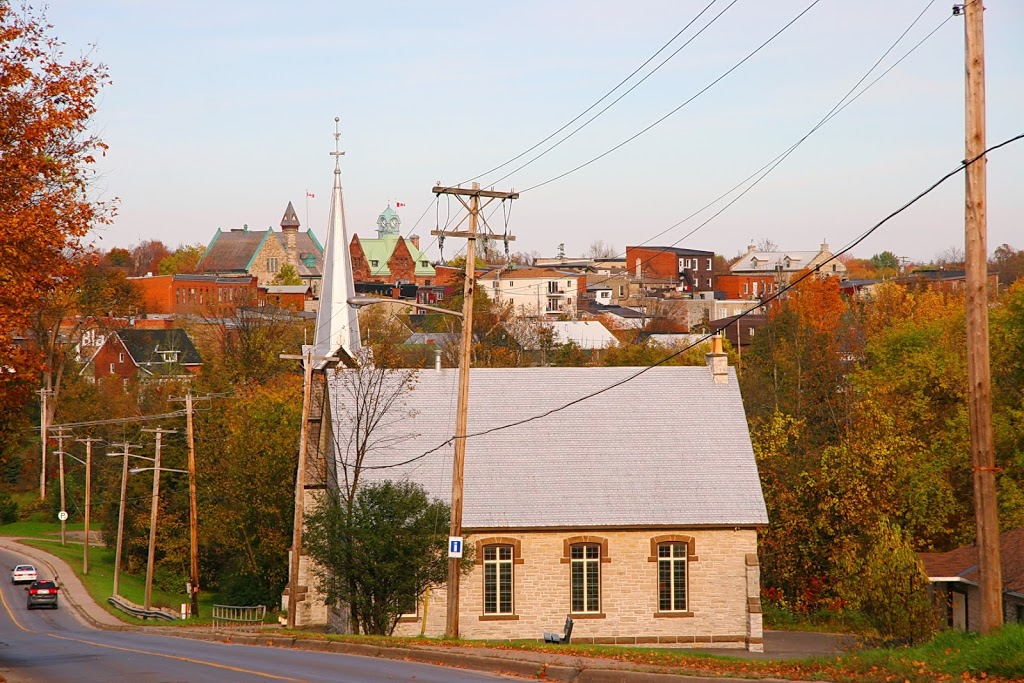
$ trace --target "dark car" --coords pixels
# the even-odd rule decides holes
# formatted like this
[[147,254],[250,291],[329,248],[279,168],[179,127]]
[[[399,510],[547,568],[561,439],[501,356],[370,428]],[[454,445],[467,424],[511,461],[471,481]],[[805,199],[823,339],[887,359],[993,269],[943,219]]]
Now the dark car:
[[59,590],[57,586],[53,581],[47,580],[38,580],[33,582],[26,589],[28,594],[27,599],[27,608],[32,609],[38,607],[46,606],[55,609],[58,607],[58,596]]

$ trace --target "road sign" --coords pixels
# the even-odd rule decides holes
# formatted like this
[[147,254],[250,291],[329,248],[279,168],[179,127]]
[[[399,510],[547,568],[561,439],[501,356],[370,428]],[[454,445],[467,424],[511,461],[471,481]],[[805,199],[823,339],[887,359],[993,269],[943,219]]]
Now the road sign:
[[67,512],[68,511],[62,510],[58,513],[58,519],[62,522],[67,520],[69,516]]
[[448,558],[459,558],[463,557],[463,537],[450,536],[448,540]]

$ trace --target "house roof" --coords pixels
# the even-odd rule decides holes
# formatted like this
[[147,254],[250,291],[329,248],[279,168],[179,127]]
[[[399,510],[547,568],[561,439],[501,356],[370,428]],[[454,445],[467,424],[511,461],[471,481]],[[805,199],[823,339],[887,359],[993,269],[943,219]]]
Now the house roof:
[[[969,583],[977,584],[979,579],[978,555],[976,545],[961,547],[947,552],[931,553],[917,553],[927,575],[933,580],[958,578]],[[1024,595],[1024,527],[1019,527],[1000,534],[1000,552],[1004,590]]]
[[[181,366],[202,364],[202,360],[196,348],[185,331],[181,329],[128,329],[118,330],[115,334],[121,341],[136,365],[142,368],[156,366]],[[167,362],[162,352],[173,351],[178,352],[177,361]]]
[[[367,264],[373,276],[390,276],[391,272],[388,263],[397,246],[399,240],[405,239],[397,234],[386,234],[377,238],[359,238],[359,243],[367,260]],[[404,241],[415,264],[415,275],[420,276],[435,276],[435,269],[429,265],[429,260],[409,239]],[[373,260],[377,262],[376,266],[372,265]],[[428,262],[424,267],[423,262]]]
[[498,269],[485,274],[478,277],[478,280],[491,280],[499,278],[506,280],[525,279],[554,279],[577,278],[582,275],[577,272],[567,271],[549,268],[517,267],[511,270]]
[[631,308],[620,306],[611,306],[597,305],[595,308],[595,313],[603,314],[605,313],[627,319],[639,319],[647,317],[644,313]]
[[304,295],[311,292],[311,288],[305,285],[269,285],[265,288],[268,294],[300,294]]
[[[270,229],[261,231],[251,231],[246,228],[239,230],[233,229],[228,232],[218,230],[197,265],[197,271],[209,273],[248,273],[257,254],[266,240],[275,239],[284,247],[281,234]],[[303,277],[321,277],[323,265],[323,249],[311,231],[296,233],[297,273]],[[312,266],[307,266],[305,262],[311,256]]]
[[658,246],[640,245],[638,246],[627,246],[627,250],[633,250],[640,249],[650,251],[656,251],[673,253],[678,256],[714,257],[714,251],[700,250],[668,246]]
[[553,321],[549,323],[553,331],[555,343],[564,344],[571,342],[583,349],[600,349],[617,346],[618,342],[612,333],[599,321],[593,320],[589,321]]
[[403,343],[407,345],[431,345],[444,346],[450,344],[456,344],[460,343],[461,337],[461,333],[445,333],[412,333]]
[[[470,378],[470,404],[464,480],[464,525],[467,529],[644,526],[751,526],[767,524],[768,519],[736,377],[731,368],[727,383],[715,384],[708,367],[655,367],[627,382],[640,368],[474,368]],[[364,465],[387,468],[362,471],[363,480],[406,479],[417,481],[435,498],[450,500],[457,370],[418,372],[414,388],[399,401],[387,435],[381,435],[388,447],[369,453]],[[333,412],[336,443],[346,447],[353,417],[346,405],[353,370],[341,370],[329,379],[330,392],[340,408]],[[498,428],[545,413],[603,388],[608,390],[551,415],[503,429]],[[682,408],[672,397],[682,393],[702,397]],[[390,373],[388,381],[398,383],[398,373]],[[343,451],[338,460],[350,460]]]

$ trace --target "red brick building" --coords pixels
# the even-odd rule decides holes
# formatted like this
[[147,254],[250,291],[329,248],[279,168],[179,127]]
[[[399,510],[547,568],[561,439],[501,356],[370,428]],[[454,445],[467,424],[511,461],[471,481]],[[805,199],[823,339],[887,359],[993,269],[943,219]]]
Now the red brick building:
[[126,328],[110,334],[104,343],[89,362],[95,379],[112,376],[118,377],[126,381],[136,379],[143,380],[189,379],[201,369],[202,359],[188,335],[182,329],[142,329]]
[[239,306],[258,306],[264,303],[259,294],[256,276],[242,275],[177,274],[171,275],[128,278],[142,291],[146,314],[191,314],[212,317],[234,317]]
[[678,291],[694,295],[699,292],[715,291],[715,278],[713,268],[714,252],[701,250],[654,246],[626,246],[626,264],[628,272],[637,279],[671,281],[675,283]]
[[777,293],[780,285],[777,277],[772,275],[727,274],[721,274],[715,277],[716,290],[725,293],[725,299],[757,299]]

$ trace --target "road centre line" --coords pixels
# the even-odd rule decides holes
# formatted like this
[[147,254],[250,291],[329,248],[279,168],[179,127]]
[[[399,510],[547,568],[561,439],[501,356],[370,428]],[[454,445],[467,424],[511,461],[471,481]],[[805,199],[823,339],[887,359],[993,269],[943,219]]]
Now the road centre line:
[[266,678],[297,683],[303,683],[303,679],[292,678],[218,663],[175,655],[104,644],[72,637],[58,635],[53,633],[36,631],[25,626],[19,621],[0,589],[0,601],[13,622],[19,629],[27,633],[46,635],[58,639],[90,645],[98,647],[133,653],[161,657],[241,673],[250,674]]

